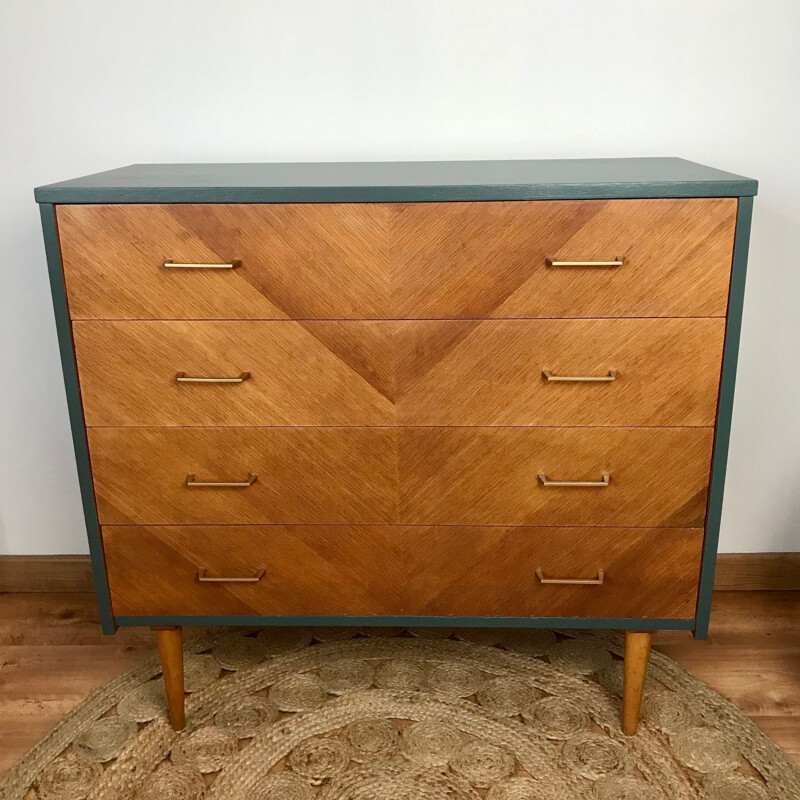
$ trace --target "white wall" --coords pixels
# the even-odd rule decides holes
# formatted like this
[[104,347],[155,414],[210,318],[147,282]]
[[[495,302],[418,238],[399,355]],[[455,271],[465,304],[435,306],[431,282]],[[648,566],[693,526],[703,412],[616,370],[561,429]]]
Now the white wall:
[[522,158],[678,155],[760,179],[756,205],[722,539],[725,551],[800,550],[800,102],[800,4],[794,0],[528,0],[69,0],[1,0],[0,9],[0,311],[2,321],[0,503],[0,553],[78,553],[86,549],[39,224],[33,186],[136,162],[188,161],[375,160]]

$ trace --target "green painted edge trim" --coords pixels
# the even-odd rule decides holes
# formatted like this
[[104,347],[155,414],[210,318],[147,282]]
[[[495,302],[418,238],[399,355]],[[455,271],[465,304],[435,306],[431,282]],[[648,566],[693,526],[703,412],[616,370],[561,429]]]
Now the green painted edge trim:
[[150,187],[36,188],[35,201],[57,204],[133,204],[166,203],[172,204],[201,203],[217,204],[238,203],[382,203],[550,200],[733,197],[752,195],[758,190],[755,181],[744,179],[740,181],[709,182],[704,181],[600,184],[550,184],[430,186],[252,187]]
[[454,627],[566,628],[585,629],[678,630],[692,631],[694,620],[672,619],[544,617],[469,617],[447,616],[391,616],[383,615],[349,616],[316,615],[296,616],[230,615],[205,615],[201,616],[117,616],[114,621],[121,626],[189,626],[196,625],[205,626],[224,625],[247,626],[288,626],[311,625],[361,626]]
[[694,636],[699,639],[707,639],[708,633],[727,465],[744,296],[753,204],[753,197],[743,197],[739,199],[733,254],[723,361],[721,376],[716,429],[707,511],[705,540],[700,579]]
[[89,453],[75,359],[54,207],[50,204],[41,204],[40,211],[53,305],[72,436],[85,522],[90,548],[92,568],[103,633],[113,634],[116,629],[111,610],[110,597],[106,573],[89,459]]

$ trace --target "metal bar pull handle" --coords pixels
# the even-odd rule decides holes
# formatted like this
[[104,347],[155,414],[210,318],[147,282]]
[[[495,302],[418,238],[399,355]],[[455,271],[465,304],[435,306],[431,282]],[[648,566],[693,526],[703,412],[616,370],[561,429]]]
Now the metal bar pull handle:
[[186,486],[190,488],[248,488],[256,482],[257,478],[256,474],[250,473],[245,481],[234,481],[230,482],[212,481],[198,481],[195,474],[188,474],[186,480]]
[[187,263],[175,262],[171,260],[166,260],[162,263],[164,268],[173,269],[209,269],[216,270],[235,269],[241,265],[241,261],[236,260],[225,263]]
[[174,379],[179,383],[194,383],[239,384],[251,378],[250,372],[243,372],[237,377],[215,377],[187,376],[185,372],[177,372]]
[[569,376],[555,375],[548,370],[542,370],[542,375],[545,380],[549,382],[610,382],[614,381],[618,378],[618,374],[617,370],[609,370],[607,375],[593,376]]
[[556,481],[548,479],[546,475],[542,474],[537,475],[543,487],[593,487],[600,488],[607,487],[610,482],[610,474],[604,472],[600,481]]
[[207,576],[207,568],[199,568],[197,578],[199,582],[216,583],[259,583],[265,574],[264,568],[251,576],[215,577]]
[[602,585],[604,581],[605,575],[604,571],[599,571],[596,578],[583,579],[581,578],[546,578],[541,569],[537,569],[535,573],[540,583],[545,584],[578,585]]
[[619,267],[623,265],[624,261],[624,256],[616,256],[615,260],[605,261],[562,261],[556,260],[551,257],[546,257],[545,262],[548,267]]

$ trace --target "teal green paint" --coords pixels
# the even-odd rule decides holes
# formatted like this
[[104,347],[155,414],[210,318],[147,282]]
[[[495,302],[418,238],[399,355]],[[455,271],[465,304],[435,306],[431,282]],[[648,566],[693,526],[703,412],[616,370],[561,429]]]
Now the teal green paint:
[[40,211],[53,304],[74,449],[85,521],[89,541],[93,573],[103,632],[112,635],[115,631],[111,609],[90,467],[88,450],[73,347],[54,208],[49,204],[41,204]]
[[746,196],[757,193],[757,181],[677,158],[636,158],[628,159],[589,159],[494,161],[310,163],[298,164],[153,164],[133,165],[35,189],[36,202],[68,204],[105,203],[288,203],[477,201]]
[[168,626],[191,625],[278,626],[316,625],[353,626],[492,627],[531,628],[603,629],[651,630],[692,630],[695,620],[671,619],[584,618],[566,618],[419,616],[313,616],[205,615],[201,616],[119,616],[114,619],[119,626]]
[[699,586],[695,633],[696,638],[707,638],[716,562],[728,453],[745,285],[753,201],[752,197],[742,197],[739,201],[730,286],[727,323],[726,329],[715,442],[708,503],[703,561]]

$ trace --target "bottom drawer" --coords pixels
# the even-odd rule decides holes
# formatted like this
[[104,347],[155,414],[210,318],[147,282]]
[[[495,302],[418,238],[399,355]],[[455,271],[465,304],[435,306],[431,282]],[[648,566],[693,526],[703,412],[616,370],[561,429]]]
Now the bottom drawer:
[[[590,527],[395,526],[124,526],[103,526],[103,541],[114,615],[123,616],[246,614],[271,615],[386,615],[548,617],[593,617],[687,619],[694,617],[703,538],[703,529],[662,529]],[[549,583],[553,579],[593,583]]]

